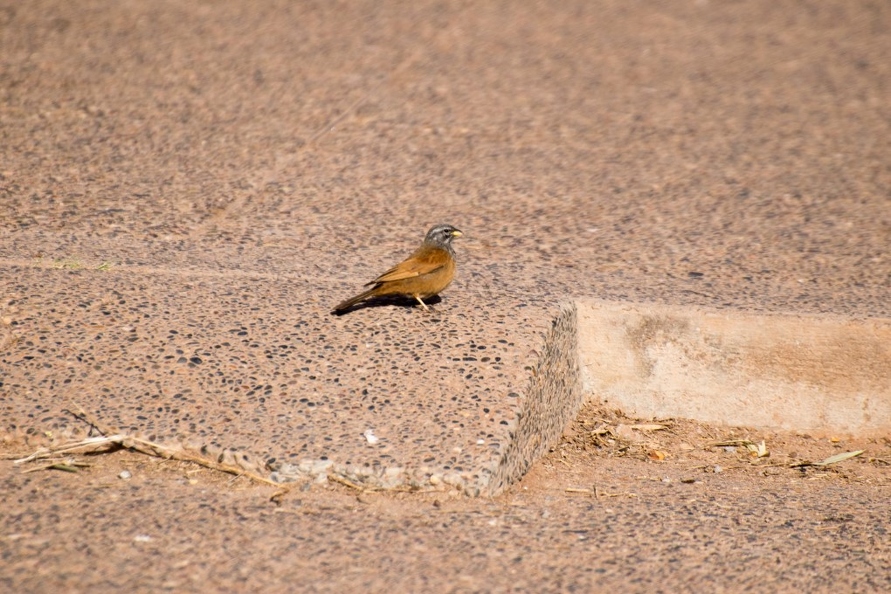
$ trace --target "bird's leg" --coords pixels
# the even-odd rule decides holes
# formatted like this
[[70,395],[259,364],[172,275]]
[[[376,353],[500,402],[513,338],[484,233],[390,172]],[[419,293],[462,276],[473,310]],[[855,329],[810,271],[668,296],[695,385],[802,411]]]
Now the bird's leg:
[[419,295],[415,295],[415,298],[420,304],[424,309],[424,310],[428,312],[430,311],[428,307],[422,300]]

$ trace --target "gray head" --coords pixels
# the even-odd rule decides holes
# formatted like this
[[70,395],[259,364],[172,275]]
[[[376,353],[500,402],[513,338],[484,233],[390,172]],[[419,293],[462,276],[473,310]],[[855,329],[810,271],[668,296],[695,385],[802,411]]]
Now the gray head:
[[463,233],[452,225],[446,224],[438,224],[430,229],[425,236],[424,243],[445,249],[452,253],[451,243],[454,238],[463,236]]

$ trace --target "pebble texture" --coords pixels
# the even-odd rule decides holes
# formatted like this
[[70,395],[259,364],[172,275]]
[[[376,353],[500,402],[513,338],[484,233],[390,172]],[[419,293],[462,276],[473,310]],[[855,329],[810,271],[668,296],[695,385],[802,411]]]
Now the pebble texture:
[[[13,305],[10,326],[15,338],[4,350],[3,411],[5,430],[27,436],[51,435],[58,439],[82,435],[89,428],[66,412],[81,408],[113,428],[172,445],[181,445],[255,472],[274,470],[274,479],[291,480],[333,473],[371,486],[428,488],[448,485],[475,493],[488,489],[492,472],[498,473],[500,486],[518,478],[532,459],[517,461],[512,444],[521,412],[542,406],[533,402],[566,397],[564,417],[577,406],[578,392],[563,392],[562,382],[542,385],[532,374],[553,363],[555,349],[564,357],[577,354],[559,334],[574,335],[574,327],[565,321],[543,341],[549,309],[496,301],[485,313],[451,300],[438,303],[432,315],[415,308],[375,307],[342,317],[327,316],[328,301],[307,304],[306,293],[333,293],[331,288],[301,280],[233,278],[227,275],[149,279],[125,271],[65,270],[11,266]],[[522,423],[524,441],[540,431],[548,444],[559,436],[560,427],[546,419]],[[494,463],[504,457],[512,469],[506,474]],[[531,457],[542,448],[521,451]]]
[[[348,7],[270,2],[198,4],[50,0],[1,9],[0,146],[0,409],[6,435],[58,439],[79,428],[64,411],[74,400],[109,425],[200,449],[255,469],[269,466],[283,478],[335,471],[380,485],[453,485],[487,493],[511,479],[551,437],[534,446],[533,426],[556,430],[565,413],[523,418],[558,396],[529,377],[534,369],[567,369],[565,338],[546,339],[563,303],[580,296],[736,309],[891,317],[891,208],[888,13],[881,5],[826,2],[788,16],[773,1],[748,4],[684,3],[631,10],[622,2],[527,5],[356,2]],[[440,221],[461,227],[458,276],[430,317],[401,307],[376,308],[332,319],[327,310],[412,250],[428,227]]]
[[[166,439],[202,442],[299,467],[302,461],[402,472],[469,473],[467,484],[490,486],[509,446],[510,430],[517,436],[531,381],[562,303],[579,298],[742,311],[891,318],[891,3],[873,0],[691,1],[592,0],[487,2],[356,0],[345,2],[115,0],[0,0],[0,425],[15,454],[76,427],[62,410],[74,399],[107,422]],[[845,470],[752,479],[734,472],[667,475],[658,461],[602,458],[594,477],[555,458],[546,487],[452,505],[447,496],[357,495],[350,489],[294,489],[278,509],[266,501],[271,488],[238,490],[246,482],[140,456],[108,456],[83,473],[33,472],[0,460],[0,590],[13,592],[402,591],[890,592],[888,481],[864,482]],[[429,225],[445,221],[461,227],[458,276],[430,317],[397,307],[365,310],[334,320],[327,310],[414,248]],[[599,497],[564,491],[596,486]]]
[[522,408],[517,414],[517,427],[493,474],[493,479],[486,490],[490,494],[495,494],[525,474],[530,464],[555,444],[580,407],[583,395],[580,373],[577,322],[577,309],[575,305],[567,305],[561,309],[545,339],[525,391]]

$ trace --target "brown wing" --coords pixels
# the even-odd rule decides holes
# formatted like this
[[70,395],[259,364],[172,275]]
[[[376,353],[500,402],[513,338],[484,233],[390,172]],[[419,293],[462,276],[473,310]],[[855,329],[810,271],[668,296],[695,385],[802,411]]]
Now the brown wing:
[[450,256],[443,250],[437,249],[421,248],[404,261],[390,269],[365,286],[401,280],[432,273],[447,265]]

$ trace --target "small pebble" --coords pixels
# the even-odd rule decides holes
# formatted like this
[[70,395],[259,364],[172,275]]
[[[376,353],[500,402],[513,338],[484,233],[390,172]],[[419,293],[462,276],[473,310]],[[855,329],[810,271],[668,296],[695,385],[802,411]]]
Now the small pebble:
[[719,465],[716,465],[713,470],[715,474],[723,472],[723,468]]
[[127,480],[131,478],[132,476],[131,472],[127,470],[123,470],[125,471],[120,472],[118,476],[120,479]]

